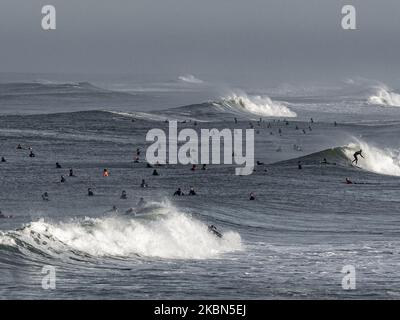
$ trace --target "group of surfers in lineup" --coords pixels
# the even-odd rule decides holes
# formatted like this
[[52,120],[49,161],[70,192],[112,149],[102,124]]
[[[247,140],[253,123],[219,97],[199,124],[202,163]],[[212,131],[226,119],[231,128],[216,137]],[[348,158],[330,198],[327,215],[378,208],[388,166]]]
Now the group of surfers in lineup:
[[[360,150],[354,153],[354,160],[352,160],[352,163],[358,164],[358,156],[364,158],[361,148]],[[173,196],[183,196],[186,194],[179,188],[174,192]],[[137,148],[136,153],[134,160],[135,164],[139,162],[140,150],[141,149]],[[186,193],[190,196],[194,196],[198,194],[195,191],[193,186],[191,186],[188,193]],[[48,192],[44,192],[42,196],[43,201],[48,201],[50,200]],[[143,207],[146,203],[144,199],[140,198],[139,202],[137,205],[138,208]],[[36,156],[31,147],[28,147],[29,153],[29,157],[34,158]],[[109,170],[105,168],[102,173],[103,177],[108,177],[110,174]],[[87,193],[88,196],[94,196],[93,188],[88,188]],[[249,199],[250,201],[256,200],[254,192],[250,192]],[[123,190],[120,197],[122,199],[127,199],[127,194],[125,190]],[[140,187],[145,188],[149,186],[143,178]],[[12,218],[12,216],[6,216],[0,210],[0,218]],[[76,177],[72,168],[69,171],[69,177]],[[62,183],[66,183],[66,178],[61,174],[60,181]],[[356,184],[346,177],[345,182],[347,184]],[[154,169],[152,175],[157,177],[159,174],[157,169]],[[190,170],[193,171],[197,170],[197,165],[193,164]],[[215,226],[210,226],[210,231],[217,232]],[[62,167],[59,162],[56,162],[56,168],[61,169]],[[302,165],[301,161],[298,161],[298,169],[302,169]],[[21,144],[18,144],[17,149],[20,150],[24,149]],[[322,162],[322,164],[329,164],[325,157]],[[201,170],[206,170],[206,164],[202,164]],[[2,156],[0,162],[7,162],[7,160]],[[263,165],[263,162],[257,161],[257,165]],[[282,131],[279,127],[279,134],[282,135]],[[151,168],[153,167],[148,162],[147,166]],[[315,122],[311,117],[311,125]],[[287,120],[283,121],[287,125],[289,124]],[[261,125],[262,120],[260,117],[259,125]],[[133,209],[128,209],[127,214],[131,210],[131,214]],[[234,118],[236,124],[238,122],[237,118]],[[271,124],[269,123],[267,128],[271,128]],[[296,130],[299,130],[298,126],[296,126]],[[309,130],[312,130],[311,126],[309,126]],[[116,212],[116,207],[114,205],[113,210],[114,208]],[[335,121],[335,127],[337,124]]]

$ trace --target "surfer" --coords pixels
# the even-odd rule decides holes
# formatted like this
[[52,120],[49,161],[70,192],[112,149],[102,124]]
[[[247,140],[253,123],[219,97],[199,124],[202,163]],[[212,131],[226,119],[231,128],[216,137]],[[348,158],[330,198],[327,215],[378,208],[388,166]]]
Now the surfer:
[[45,201],[49,201],[49,196],[47,192],[44,192],[42,195],[42,200]]
[[321,163],[322,164],[328,164],[327,160],[328,159],[324,158]]
[[176,196],[183,196],[184,194],[181,189],[182,188],[178,188],[173,195]]
[[264,163],[260,161],[257,161],[256,164],[259,165],[264,165]]
[[360,149],[359,151],[355,152],[353,156],[354,156],[354,160],[351,162],[353,163],[355,162],[357,166],[358,162],[358,156],[362,156],[360,157],[364,158],[362,154],[362,150]]
[[114,204],[111,209],[104,212],[105,213],[118,214],[118,209]]
[[302,166],[301,161],[298,161],[298,169],[301,170],[302,168]]
[[146,202],[142,196],[137,204],[138,209],[139,208],[143,208],[146,204]]
[[192,165],[191,171],[195,171],[197,167],[194,163],[193,166]]
[[0,218],[7,219],[7,218],[11,218],[14,216],[10,215],[8,216],[4,215],[0,210]]
[[353,184],[353,183],[350,179],[346,177],[346,184]]
[[75,176],[72,168],[69,170],[69,175],[70,177],[74,177]]
[[207,170],[206,165],[207,164],[203,164],[201,170]]
[[18,150],[22,150],[23,149],[21,145],[22,144],[18,144],[17,148]]
[[189,195],[192,196],[196,195],[196,191],[195,193],[194,187],[190,187]]
[[61,177],[60,182],[62,183],[66,182],[66,180],[64,176],[62,174]]
[[125,199],[123,200],[127,199],[127,194],[125,190],[123,190],[121,194],[120,199]]
[[3,157],[1,157],[1,162],[5,163],[6,161],[7,160]]
[[61,169],[62,168],[60,164],[58,163],[60,162],[56,162],[56,167],[57,169]]
[[31,149],[29,156],[30,157],[32,158],[36,156],[35,155]]
[[217,236],[217,237],[222,238],[222,235],[217,229],[214,225],[209,225],[208,227],[208,231],[212,233]]
[[255,196],[256,195],[252,192],[251,194],[250,192],[250,196],[249,200],[251,200],[251,201],[256,199]]
[[104,169],[103,172],[103,177],[108,177],[109,176],[109,172],[108,169]]
[[155,176],[159,176],[159,174],[157,170],[155,169],[154,168],[152,175]]
[[88,196],[94,196],[94,194],[91,188],[88,188]]
[[147,188],[148,186],[146,182],[145,183],[145,179],[142,179],[142,181],[140,187],[143,188]]

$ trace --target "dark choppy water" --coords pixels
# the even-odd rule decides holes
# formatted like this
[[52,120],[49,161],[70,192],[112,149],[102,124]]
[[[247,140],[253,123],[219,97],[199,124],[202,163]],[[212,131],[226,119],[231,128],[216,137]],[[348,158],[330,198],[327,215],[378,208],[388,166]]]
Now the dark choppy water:
[[[0,210],[13,219],[0,219],[0,297],[5,298],[88,298],[122,299],[177,298],[234,298],[399,298],[400,193],[399,134],[400,109],[396,107],[396,94],[382,95],[381,105],[371,105],[364,94],[320,96],[278,96],[281,103],[248,96],[232,96],[224,100],[159,111],[150,111],[135,104],[136,95],[100,89],[88,83],[53,84],[31,83],[0,83],[0,154],[8,161],[0,164]],[[164,119],[182,120],[178,128],[248,128],[251,121],[256,131],[256,159],[263,162],[251,176],[234,176],[234,166],[209,165],[207,170],[191,171],[189,165],[169,165],[158,168],[160,176],[152,176],[144,161],[146,132],[152,128],[168,129]],[[356,291],[342,290],[342,267],[351,264],[356,268]],[[42,290],[43,265],[56,266],[56,290]],[[137,203],[142,196],[148,203],[143,216],[133,217],[121,214]],[[349,158],[357,148],[362,148],[366,157],[359,162],[360,168],[351,167]],[[198,196],[173,198],[172,193],[180,186],[185,192],[194,185]],[[207,224],[215,224],[223,234],[222,240],[207,231]],[[30,159],[28,149],[16,150],[17,144],[33,147],[36,157]],[[133,163],[136,148],[141,148],[141,163]],[[152,98],[140,96],[144,104],[152,105]],[[95,197],[87,197],[88,187],[94,188]],[[128,200],[120,199],[121,190],[127,190]],[[43,201],[40,195],[49,192],[50,202]],[[256,193],[256,201],[248,201],[249,192]],[[346,177],[358,183],[353,185],[343,184]],[[110,177],[102,177],[104,167],[110,170]],[[149,184],[148,188],[140,188],[142,178]],[[74,168],[75,177],[68,177],[69,168]],[[64,183],[59,183],[61,174],[68,180]],[[261,115],[264,120],[259,126],[256,121]],[[109,212],[114,204],[119,213]],[[62,169],[55,169],[55,162],[62,164]],[[77,112],[56,113],[70,109]],[[324,157],[330,164],[320,164]],[[296,168],[300,160],[304,169]],[[308,123],[311,116],[316,123]]]

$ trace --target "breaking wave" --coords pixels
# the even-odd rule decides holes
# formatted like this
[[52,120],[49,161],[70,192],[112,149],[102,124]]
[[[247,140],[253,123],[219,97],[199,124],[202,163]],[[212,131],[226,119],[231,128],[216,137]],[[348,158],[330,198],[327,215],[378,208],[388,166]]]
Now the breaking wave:
[[180,212],[172,206],[168,205],[151,211],[139,217],[125,217],[116,215],[100,218],[88,218],[54,223],[41,220],[33,222],[18,230],[0,233],[0,245],[15,247],[24,254],[40,253],[47,256],[62,257],[74,255],[100,257],[147,257],[171,259],[197,259],[216,258],[225,253],[242,249],[240,234],[230,231],[224,233],[221,239],[208,231],[207,225],[187,214]]
[[376,88],[375,93],[368,98],[368,102],[369,104],[385,106],[400,107],[400,94],[396,93],[384,86],[381,86]]
[[295,117],[298,115],[283,104],[283,103],[271,100],[268,96],[249,96],[243,93],[239,95],[237,94],[232,94],[224,98],[223,98],[221,102],[215,104],[229,111],[236,113],[242,113],[254,115],[264,117]]
[[320,166],[323,159],[327,160],[328,164],[334,164],[343,167],[351,167],[355,152],[361,149],[363,157],[358,157],[358,162],[357,167],[369,172],[386,175],[400,176],[400,150],[391,148],[382,148],[358,139],[352,138],[353,142],[341,147],[337,147],[324,150],[301,157],[293,159],[278,162],[277,164],[289,165],[290,166],[297,165],[298,161],[300,161],[305,165],[316,165]]
[[349,160],[354,160],[353,154],[357,151],[361,149],[363,154],[364,158],[359,157],[358,166],[365,170],[381,174],[397,176],[400,176],[400,154],[399,150],[387,148],[380,148],[372,145],[360,140],[356,142],[350,144],[343,148],[344,153]]
[[196,84],[200,84],[204,83],[204,81],[195,77],[194,75],[189,74],[187,75],[183,75],[178,77],[179,80],[186,83]]

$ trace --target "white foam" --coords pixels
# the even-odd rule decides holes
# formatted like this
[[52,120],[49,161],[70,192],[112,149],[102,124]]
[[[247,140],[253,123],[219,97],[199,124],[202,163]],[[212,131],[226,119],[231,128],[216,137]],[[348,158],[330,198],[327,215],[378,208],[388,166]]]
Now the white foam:
[[58,252],[64,252],[68,255],[70,251],[79,252],[93,256],[114,256],[127,257],[137,255],[148,257],[154,257],[170,259],[197,259],[216,258],[225,253],[242,249],[240,234],[231,231],[224,234],[223,238],[219,238],[209,232],[207,225],[183,213],[168,205],[157,211],[157,215],[153,219],[133,218],[126,218],[115,216],[103,218],[87,218],[83,220],[60,223],[52,223],[42,220],[32,223],[24,229],[13,233],[13,237],[17,237],[24,242],[28,243],[38,249],[47,253]]
[[364,158],[358,157],[358,166],[368,171],[387,175],[400,176],[400,155],[399,150],[392,149],[386,148],[380,148],[372,145],[360,140],[355,139],[358,141],[355,143],[351,143],[343,149],[345,153],[350,160],[354,160],[353,154],[357,151],[361,149],[363,154]]
[[189,74],[187,75],[183,75],[178,77],[179,80],[183,82],[194,84],[200,84],[204,83],[204,81],[195,77],[194,75]]
[[232,93],[222,99],[221,105],[226,108],[234,112],[242,112],[263,117],[295,117],[298,115],[292,111],[286,106],[283,103],[271,100],[268,96],[249,96],[244,93],[236,94],[238,93]]
[[371,104],[376,105],[398,107],[400,107],[400,94],[394,92],[389,89],[385,86],[380,86],[375,89],[375,93],[368,98],[368,102]]

